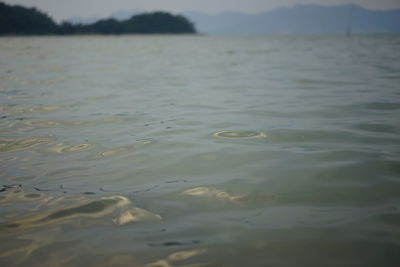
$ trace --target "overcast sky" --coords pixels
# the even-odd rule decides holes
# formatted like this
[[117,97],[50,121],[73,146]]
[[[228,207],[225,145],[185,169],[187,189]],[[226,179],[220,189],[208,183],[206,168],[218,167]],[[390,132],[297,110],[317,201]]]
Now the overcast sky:
[[279,7],[286,6],[292,6],[296,4],[305,4],[310,3],[326,5],[337,5],[350,3],[357,4],[370,9],[385,9],[400,8],[400,0],[5,0],[4,2],[11,4],[18,4],[30,7],[34,6],[48,14],[58,21],[75,16],[86,17],[106,17],[115,11],[138,9],[148,11],[160,10],[174,12],[174,13],[191,10],[192,11],[201,11],[209,13],[216,13],[226,11],[236,11],[250,13],[254,13],[266,11]]

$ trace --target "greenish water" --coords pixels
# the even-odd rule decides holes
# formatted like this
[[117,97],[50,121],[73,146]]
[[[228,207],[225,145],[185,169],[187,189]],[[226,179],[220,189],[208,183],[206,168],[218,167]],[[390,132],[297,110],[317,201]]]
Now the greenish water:
[[342,36],[288,36],[232,37],[214,36],[32,37],[0,38],[0,266],[373,266],[400,266],[400,35],[370,35],[347,38]]

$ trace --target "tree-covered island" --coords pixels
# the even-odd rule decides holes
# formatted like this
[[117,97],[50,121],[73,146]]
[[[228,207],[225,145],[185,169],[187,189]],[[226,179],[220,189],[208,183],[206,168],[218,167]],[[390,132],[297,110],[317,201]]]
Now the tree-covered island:
[[84,34],[192,34],[196,33],[194,25],[187,19],[180,15],[174,15],[164,12],[157,12],[135,15],[128,19],[120,21],[112,18],[100,20],[91,24],[74,24],[67,22],[63,22],[60,24],[55,23],[48,15],[34,8],[28,8],[16,5],[14,6],[5,4],[0,2],[0,35],[61,35]]

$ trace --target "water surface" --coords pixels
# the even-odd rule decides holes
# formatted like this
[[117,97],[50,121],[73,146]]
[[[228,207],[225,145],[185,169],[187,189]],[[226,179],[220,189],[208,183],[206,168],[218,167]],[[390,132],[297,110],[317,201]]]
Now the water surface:
[[0,262],[4,266],[397,266],[400,260],[400,63],[400,37],[395,35],[370,35],[347,38],[343,36],[234,36],[152,36],[8,37],[0,39]]

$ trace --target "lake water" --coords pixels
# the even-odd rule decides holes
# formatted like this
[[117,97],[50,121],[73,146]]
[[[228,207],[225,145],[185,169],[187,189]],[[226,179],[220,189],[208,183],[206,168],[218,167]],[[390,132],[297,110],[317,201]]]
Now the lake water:
[[0,40],[0,266],[327,266],[400,266],[400,35],[338,36],[283,36],[153,36],[7,37]]

